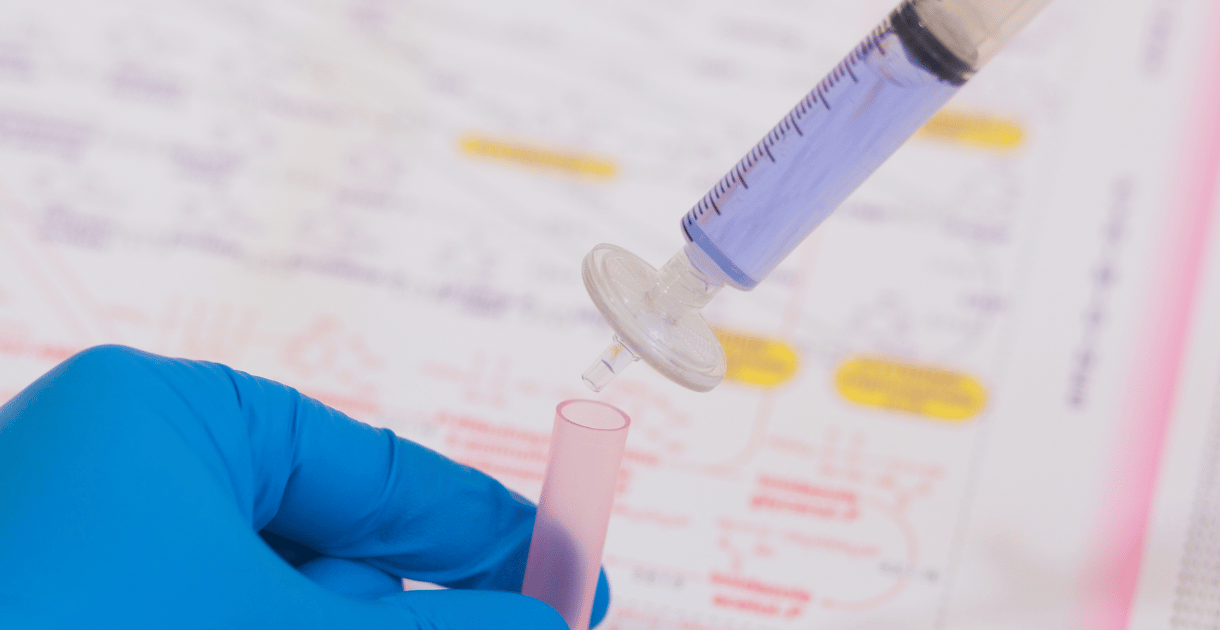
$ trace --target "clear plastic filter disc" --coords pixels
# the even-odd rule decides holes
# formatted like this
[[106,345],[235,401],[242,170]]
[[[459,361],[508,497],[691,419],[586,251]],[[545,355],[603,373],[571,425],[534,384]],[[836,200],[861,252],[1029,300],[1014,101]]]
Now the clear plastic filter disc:
[[617,246],[601,243],[584,258],[582,271],[585,286],[593,301],[616,333],[615,341],[584,374],[585,383],[595,391],[599,391],[637,358],[643,360],[663,375],[677,383],[695,391],[709,391],[722,381],[726,370],[726,359],[719,341],[698,311],[723,286],[710,283],[692,266],[684,251],[680,251],[659,270],[633,254]]

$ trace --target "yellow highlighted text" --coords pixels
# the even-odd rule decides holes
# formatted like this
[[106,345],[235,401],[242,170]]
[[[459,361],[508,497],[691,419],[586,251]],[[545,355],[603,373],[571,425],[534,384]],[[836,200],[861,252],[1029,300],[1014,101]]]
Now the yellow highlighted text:
[[460,145],[462,152],[470,156],[488,158],[542,169],[561,171],[569,174],[605,178],[614,177],[618,171],[617,165],[608,159],[590,155],[477,136],[467,136],[460,139]]
[[715,332],[724,350],[727,360],[726,378],[741,383],[765,387],[774,387],[789,381],[797,371],[798,359],[795,351],[781,340],[745,335],[716,329]]
[[980,383],[967,375],[937,368],[872,357],[855,357],[842,364],[837,371],[835,378],[836,387],[845,398],[863,405],[913,413],[948,421],[961,421],[969,419],[983,409],[987,401],[987,394]]
[[1024,132],[1016,122],[995,117],[972,113],[948,111],[941,111],[933,116],[916,134],[918,136],[998,150],[1007,150],[1014,149],[1021,145],[1024,139]]

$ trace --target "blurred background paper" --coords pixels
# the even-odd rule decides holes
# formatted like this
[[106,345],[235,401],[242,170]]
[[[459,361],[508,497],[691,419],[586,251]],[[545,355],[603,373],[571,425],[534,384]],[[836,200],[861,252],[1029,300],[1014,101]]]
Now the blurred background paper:
[[[1200,0],[1056,0],[762,284],[751,293],[724,291],[704,312],[730,357],[727,381],[709,394],[690,393],[639,365],[597,395],[633,418],[606,549],[614,600],[604,628],[661,630],[931,628],[1197,628],[1217,621],[1220,488],[1220,273],[1214,193],[1220,162],[1220,6]],[[6,399],[72,352],[99,343],[121,343],[168,355],[213,360],[285,382],[326,403],[481,469],[536,500],[546,459],[551,410],[562,399],[588,396],[579,375],[604,346],[609,331],[580,284],[580,259],[597,242],[615,242],[659,265],[681,245],[679,217],[894,6],[889,2],[484,2],[444,0],[180,1],[61,2],[9,0],[0,19],[0,399]]]

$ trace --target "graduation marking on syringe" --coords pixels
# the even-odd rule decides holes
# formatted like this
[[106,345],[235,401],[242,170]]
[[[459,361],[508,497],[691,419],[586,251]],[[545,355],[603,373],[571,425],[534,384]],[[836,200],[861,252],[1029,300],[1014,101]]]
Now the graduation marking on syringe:
[[[826,115],[834,115],[835,108],[831,103],[831,97],[841,99],[840,88],[846,78],[851,77],[853,84],[860,84],[860,77],[852,66],[866,62],[871,51],[884,49],[881,39],[886,33],[880,28],[849,53],[841,63],[837,65],[809,92],[722,178],[716,184],[692,209],[686,219],[692,223],[708,215],[709,209],[717,215],[723,215],[722,203],[733,204],[733,193],[739,187],[745,191],[751,188],[746,176],[758,166],[764,155],[774,164],[781,163],[771,146],[786,145],[788,141],[796,140],[789,137],[791,130],[801,137],[806,135],[801,123],[808,117],[812,117],[819,102],[828,114],[820,114],[815,120],[815,125]],[[781,156],[786,156],[789,151],[781,151]]]

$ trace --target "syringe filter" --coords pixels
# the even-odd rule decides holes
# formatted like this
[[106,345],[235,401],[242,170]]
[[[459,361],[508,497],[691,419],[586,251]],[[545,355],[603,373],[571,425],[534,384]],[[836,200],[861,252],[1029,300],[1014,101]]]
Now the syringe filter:
[[617,246],[602,244],[593,248],[583,261],[582,274],[589,296],[616,333],[615,342],[585,374],[586,383],[597,392],[632,361],[624,359],[623,350],[645,361],[664,376],[690,389],[702,392],[709,391],[722,381],[726,370],[726,359],[719,341],[698,311],[722,286],[708,283],[693,267],[682,250],[659,271],[637,256]]

